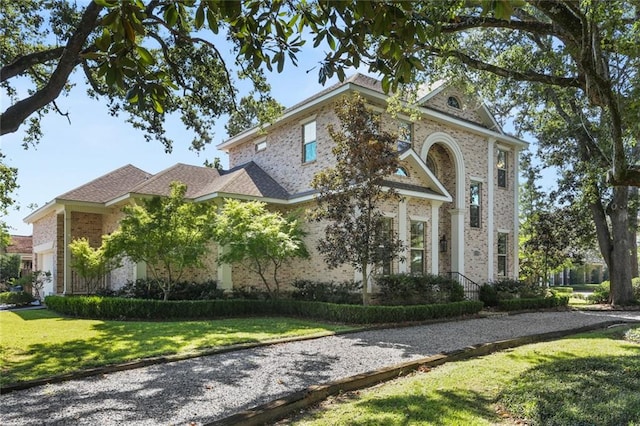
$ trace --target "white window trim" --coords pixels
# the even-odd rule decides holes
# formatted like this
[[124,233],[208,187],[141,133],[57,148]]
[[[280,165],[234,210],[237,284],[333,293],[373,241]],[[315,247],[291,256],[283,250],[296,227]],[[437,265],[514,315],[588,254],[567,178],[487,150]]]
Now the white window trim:
[[299,121],[299,125],[304,125],[317,120],[317,114],[313,114],[313,115],[307,117]]
[[409,215],[410,221],[419,221],[427,223],[431,222],[429,218],[425,216],[415,215]]

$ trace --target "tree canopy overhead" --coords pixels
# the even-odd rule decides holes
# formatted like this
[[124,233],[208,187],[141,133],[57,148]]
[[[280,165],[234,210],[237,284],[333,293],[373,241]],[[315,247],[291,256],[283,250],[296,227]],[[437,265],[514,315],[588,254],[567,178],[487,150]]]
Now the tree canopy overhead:
[[[165,134],[164,122],[167,114],[178,113],[187,128],[193,131],[192,147],[199,150],[213,139],[210,130],[221,115],[241,116],[235,120],[253,123],[257,119],[266,120],[281,109],[269,94],[269,89],[260,66],[264,62],[271,68],[272,62],[281,69],[285,59],[277,55],[285,48],[294,54],[299,43],[291,33],[289,18],[278,16],[279,1],[272,5],[257,1],[185,1],[96,0],[80,6],[70,2],[41,0],[7,0],[0,3],[0,22],[5,34],[0,42],[0,83],[10,101],[0,117],[2,134],[15,132],[24,124],[28,124],[26,144],[36,142],[41,136],[39,120],[46,114],[53,111],[66,115],[58,106],[57,99],[71,90],[70,76],[77,71],[84,75],[90,86],[89,96],[107,99],[112,114],[126,113],[133,126],[143,130],[147,139],[159,139],[169,152],[173,143]],[[237,80],[248,80],[247,98],[240,98]],[[31,86],[27,94],[16,88],[27,83]],[[235,55],[227,55],[230,46]]]

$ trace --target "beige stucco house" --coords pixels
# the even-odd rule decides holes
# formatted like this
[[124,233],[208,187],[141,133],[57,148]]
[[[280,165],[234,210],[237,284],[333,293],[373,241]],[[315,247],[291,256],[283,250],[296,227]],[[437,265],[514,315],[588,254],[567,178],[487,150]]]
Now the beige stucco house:
[[[228,154],[230,169],[225,171],[180,164],[153,175],[129,164],[61,195],[27,217],[25,221],[32,224],[35,268],[53,271],[54,280],[48,292],[62,294],[83,293],[83,286],[69,266],[68,244],[74,239],[84,236],[99,245],[101,236],[116,230],[122,205],[148,195],[168,195],[170,182],[180,180],[188,186],[187,197],[196,202],[220,203],[226,198],[261,200],[280,210],[303,209],[313,206],[315,194],[310,185],[315,173],[333,164],[332,141],[327,131],[327,124],[338,123],[333,107],[340,97],[355,91],[363,96],[372,109],[381,113],[387,129],[399,135],[401,169],[386,181],[403,197],[400,202],[381,206],[382,212],[407,247],[403,262],[397,261],[384,267],[385,272],[450,274],[461,280],[481,283],[505,277],[518,277],[518,155],[528,144],[504,132],[483,104],[448,85],[440,84],[421,98],[411,116],[386,114],[386,97],[377,80],[358,74],[341,83],[337,84],[286,110],[280,118],[266,127],[250,129],[221,143],[218,148]],[[357,278],[355,271],[347,265],[330,271],[314,248],[323,231],[322,224],[308,222],[307,242],[312,258],[294,262],[282,274],[283,283],[302,278],[325,281]],[[217,246],[213,248],[205,268],[193,272],[195,279],[217,279],[221,288],[258,284],[259,280],[238,265],[216,265]],[[130,264],[112,272],[104,285],[119,286],[130,280],[147,275],[145,266]]]

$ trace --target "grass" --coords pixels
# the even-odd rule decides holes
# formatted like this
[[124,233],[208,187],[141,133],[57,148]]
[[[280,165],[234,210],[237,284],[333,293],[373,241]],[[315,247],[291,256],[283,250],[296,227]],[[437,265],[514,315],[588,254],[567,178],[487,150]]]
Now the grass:
[[100,366],[162,355],[183,353],[241,343],[267,341],[285,337],[319,335],[355,328],[288,318],[243,318],[201,321],[144,322],[74,319],[62,317],[49,310],[0,311],[0,385],[47,377],[84,368]]
[[[623,339],[624,328],[584,334],[556,341],[529,345],[475,359],[447,364],[359,392],[350,393],[330,400],[293,423],[299,425],[480,425],[511,424],[598,425],[625,425],[640,424],[640,344]],[[637,338],[640,327],[636,326],[633,334]]]

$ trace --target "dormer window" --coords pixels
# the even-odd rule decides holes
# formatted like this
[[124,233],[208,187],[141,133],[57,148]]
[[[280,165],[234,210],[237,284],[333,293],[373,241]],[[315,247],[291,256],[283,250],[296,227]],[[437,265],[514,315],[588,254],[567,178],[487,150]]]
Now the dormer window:
[[409,175],[408,171],[403,167],[398,167],[398,168],[395,173],[395,175],[403,177],[408,177]]
[[459,109],[461,109],[460,102],[457,97],[453,96],[449,96],[447,101],[447,105],[452,108]]

